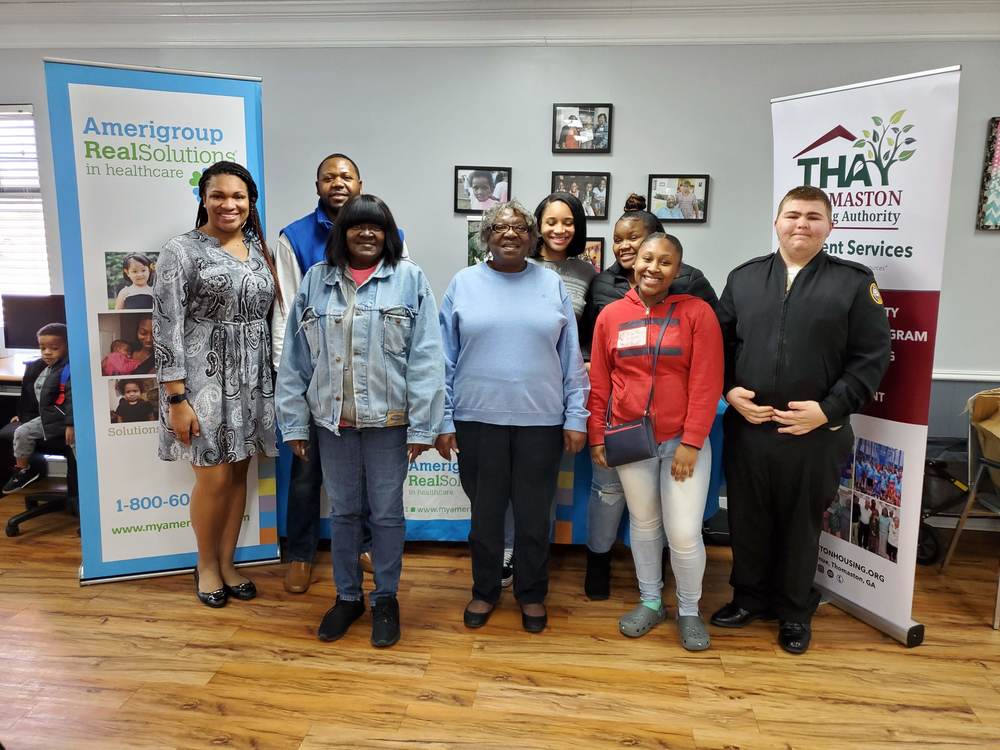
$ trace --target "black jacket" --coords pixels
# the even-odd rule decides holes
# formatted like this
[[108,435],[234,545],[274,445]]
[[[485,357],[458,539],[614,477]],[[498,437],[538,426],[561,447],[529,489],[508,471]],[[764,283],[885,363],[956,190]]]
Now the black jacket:
[[831,425],[842,424],[850,414],[859,411],[878,388],[890,362],[890,328],[871,269],[821,252],[800,271],[786,296],[787,269],[779,252],[751,260],[732,270],[716,310],[722,329],[725,354],[725,393],[738,385],[755,392],[755,403],[787,410],[788,401],[817,400]]
[[[585,353],[589,353],[595,323],[598,315],[608,304],[624,297],[630,289],[628,275],[617,260],[613,265],[593,278],[587,294],[584,312],[579,325],[580,341]],[[678,275],[669,288],[669,294],[690,294],[705,301],[715,309],[718,299],[711,284],[700,270],[682,262]]]
[[68,379],[64,388],[61,382],[63,370],[69,367],[67,359],[54,364],[44,383],[41,393],[40,399],[36,399],[34,387],[37,379],[46,366],[43,360],[39,359],[27,363],[22,381],[22,389],[18,404],[18,419],[22,423],[41,416],[44,436],[47,441],[63,439],[67,421],[66,416],[65,389],[68,385]]

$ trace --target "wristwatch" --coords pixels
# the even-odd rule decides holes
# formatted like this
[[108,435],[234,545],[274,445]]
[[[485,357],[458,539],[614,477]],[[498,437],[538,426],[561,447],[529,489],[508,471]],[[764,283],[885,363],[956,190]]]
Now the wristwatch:
[[175,405],[185,401],[187,401],[187,395],[184,393],[177,394],[172,394],[167,397],[167,402],[171,405]]

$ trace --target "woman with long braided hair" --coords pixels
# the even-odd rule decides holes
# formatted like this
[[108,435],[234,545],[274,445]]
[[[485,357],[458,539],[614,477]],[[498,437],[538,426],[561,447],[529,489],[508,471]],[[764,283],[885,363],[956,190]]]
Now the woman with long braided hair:
[[222,607],[230,597],[246,600],[256,597],[255,585],[236,571],[233,558],[245,511],[248,462],[254,454],[277,455],[269,319],[278,288],[273,260],[265,242],[256,205],[258,189],[250,173],[240,164],[224,161],[212,165],[201,174],[196,229],[168,240],[159,257],[154,295],[153,333],[157,372],[161,389],[159,458],[190,461],[196,475],[189,509],[199,551],[194,583],[198,599],[207,606]]

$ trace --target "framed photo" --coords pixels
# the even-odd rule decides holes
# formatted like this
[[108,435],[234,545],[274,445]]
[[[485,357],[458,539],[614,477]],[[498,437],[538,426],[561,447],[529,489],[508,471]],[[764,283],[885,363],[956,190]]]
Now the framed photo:
[[995,117],[990,120],[988,129],[984,164],[977,218],[976,228],[986,230],[1000,230],[1000,117]]
[[610,153],[613,104],[601,104],[576,103],[578,104],[553,104],[552,153]]
[[454,212],[464,214],[480,214],[485,210],[508,200],[511,193],[511,167],[486,166],[456,166],[454,176]]
[[467,265],[471,266],[486,262],[489,258],[489,251],[481,248],[479,240],[479,234],[482,221],[482,216],[469,216],[467,219],[467,238],[468,260]]
[[664,222],[704,223],[708,216],[709,175],[683,174],[650,174],[648,178],[648,191],[647,200],[648,210]]
[[587,238],[584,253],[582,257],[590,262],[598,272],[604,271],[604,237],[601,238]]
[[610,188],[611,174],[607,172],[552,172],[551,192],[567,192],[579,198],[583,204],[586,215],[597,220],[606,220],[608,216],[608,204],[610,200]]

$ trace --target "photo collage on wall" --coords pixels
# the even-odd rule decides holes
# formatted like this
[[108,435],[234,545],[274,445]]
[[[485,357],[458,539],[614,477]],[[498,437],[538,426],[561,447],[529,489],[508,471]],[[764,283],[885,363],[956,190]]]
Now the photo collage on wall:
[[[480,247],[478,234],[483,212],[505,201],[517,198],[512,189],[512,166],[454,166],[453,189],[453,213],[469,215],[466,236],[468,266],[489,261],[488,250]],[[613,103],[574,103],[552,104],[550,146],[555,155],[610,154],[613,140]],[[706,223],[708,218],[709,174],[648,174],[647,209],[665,223]],[[611,200],[611,172],[580,170],[551,171],[550,192],[565,192],[578,197],[589,220],[606,221],[621,209]],[[604,237],[588,237],[584,260],[592,263],[599,271],[605,268]],[[530,209],[534,201],[523,204]]]
[[[118,251],[105,253],[108,313],[98,313],[98,338],[101,354],[100,369],[108,384],[106,412],[110,424],[157,421],[159,412],[159,393],[153,353],[153,329],[152,324],[153,290],[158,252]],[[97,407],[96,411],[99,415],[103,410]]]
[[857,439],[853,458],[842,470],[840,486],[837,495],[825,510],[823,516],[823,531],[895,563],[897,559],[901,513],[902,481],[904,457],[902,450],[866,439]]

